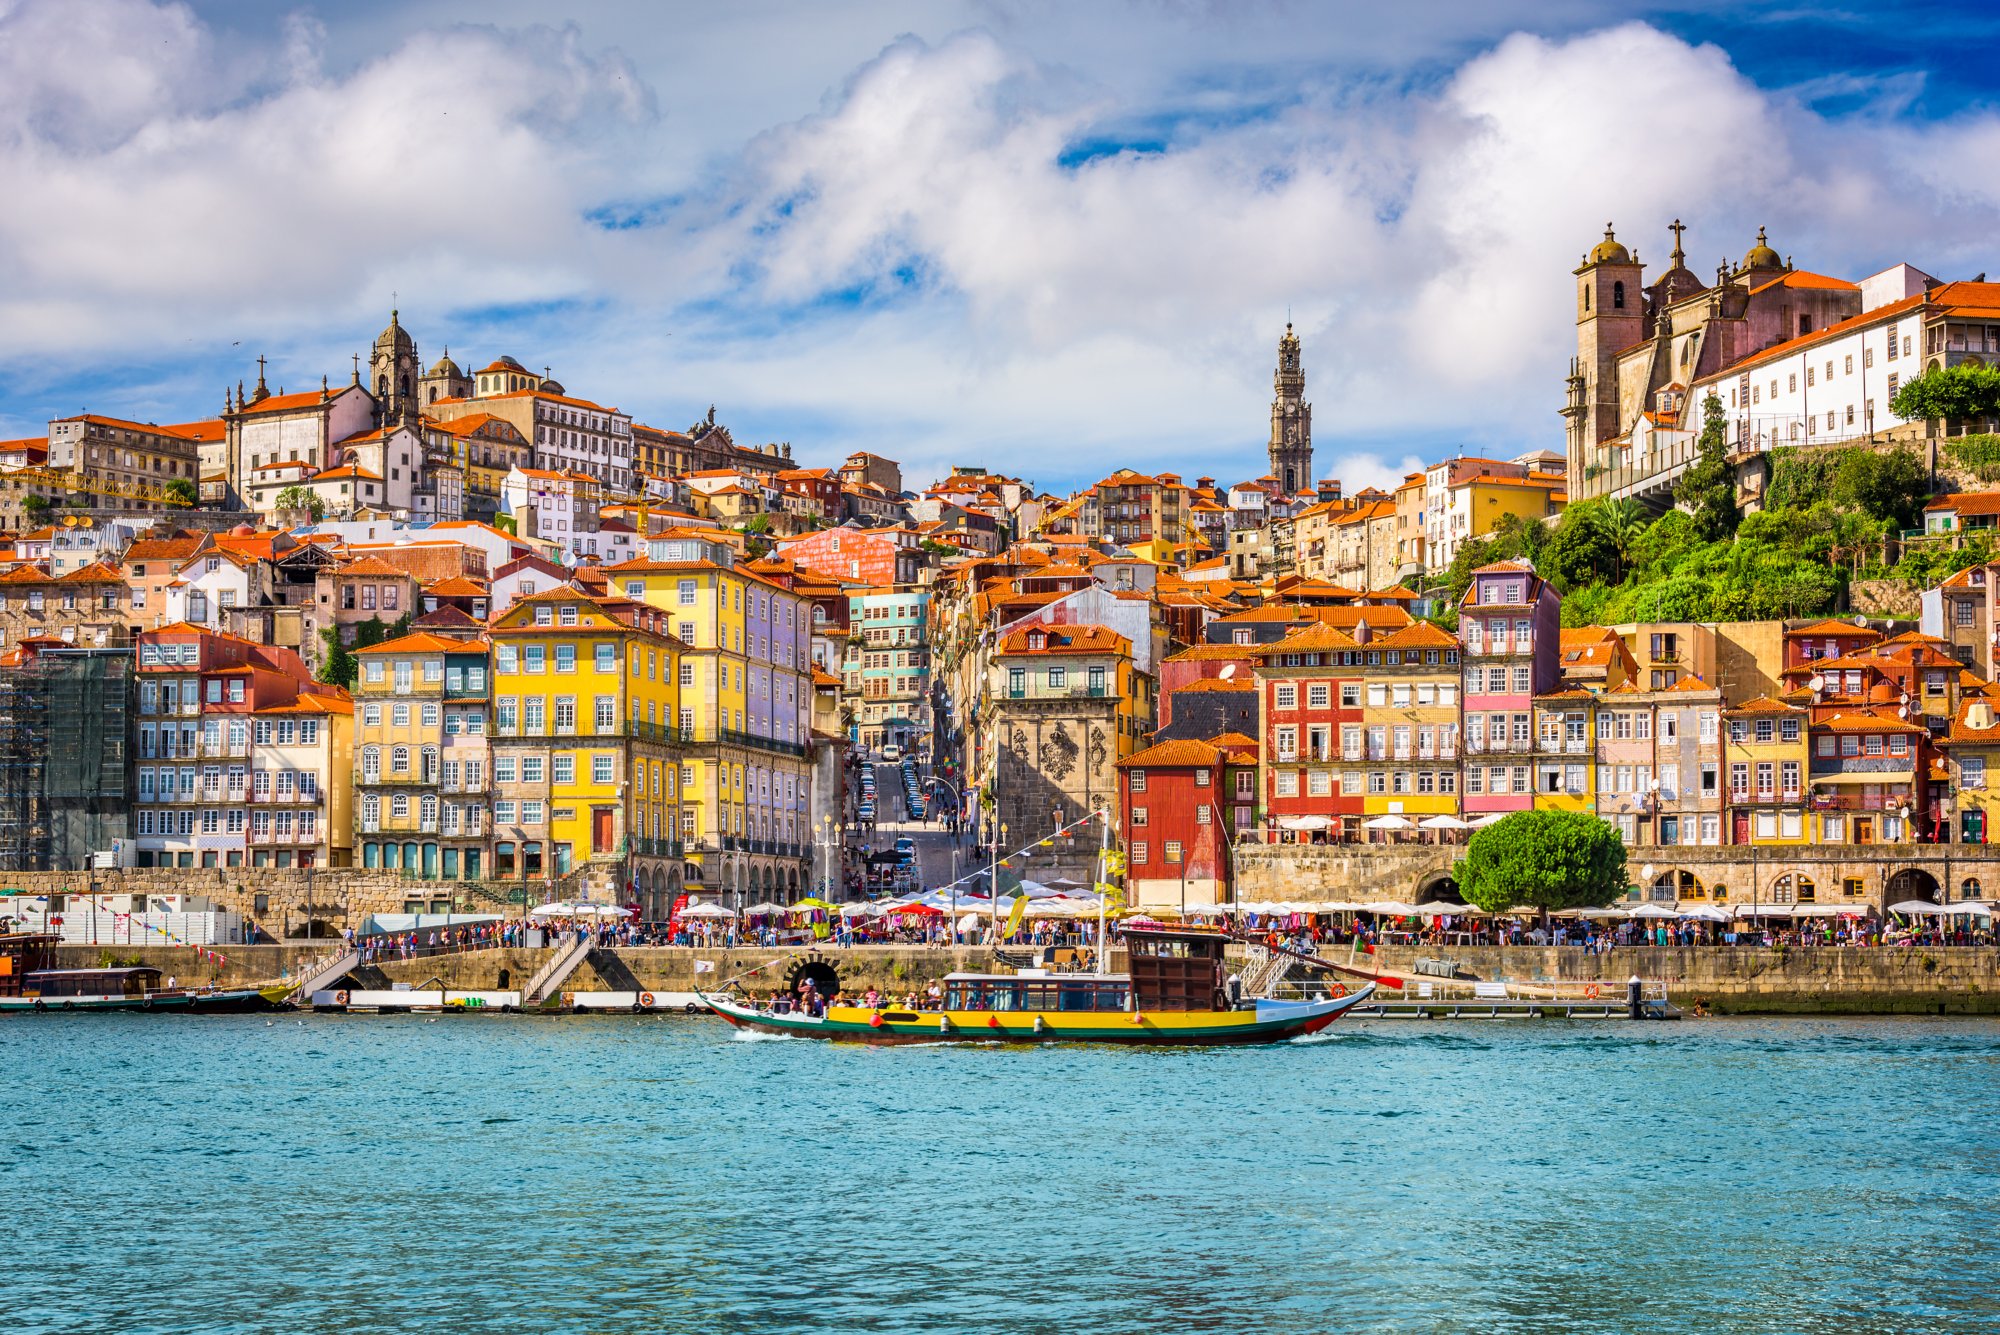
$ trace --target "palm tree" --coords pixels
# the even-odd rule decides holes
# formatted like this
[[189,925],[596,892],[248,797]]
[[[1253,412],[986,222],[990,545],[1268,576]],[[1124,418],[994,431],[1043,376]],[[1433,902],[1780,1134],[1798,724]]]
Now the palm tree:
[[1640,502],[1628,497],[1607,502],[1603,511],[1605,529],[1618,554],[1618,581],[1622,583],[1633,550],[1638,540],[1650,523],[1650,514]]

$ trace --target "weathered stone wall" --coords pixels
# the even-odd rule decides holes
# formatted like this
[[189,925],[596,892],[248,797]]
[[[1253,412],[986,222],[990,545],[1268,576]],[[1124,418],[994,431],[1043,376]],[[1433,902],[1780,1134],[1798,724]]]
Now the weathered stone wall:
[[1436,948],[1381,947],[1374,958],[1382,971],[1407,977],[1416,957],[1456,960],[1480,979],[1517,981],[1560,980],[1603,982],[1607,995],[1621,995],[1630,976],[1666,982],[1670,999],[1686,1010],[1699,999],[1718,1014],[1807,1013],[2000,1014],[2000,948],[1977,947],[1890,949],[1863,948],[1769,949],[1729,948],[1630,948],[1595,956],[1575,947],[1502,947]]
[[[1634,881],[1644,886],[1683,870],[1692,874],[1708,899],[1721,887],[1724,903],[1772,902],[1772,889],[1780,876],[1802,874],[1815,882],[1817,902],[1876,907],[1944,889],[1958,899],[1965,880],[1977,879],[1987,897],[2000,893],[2000,845],[1876,845],[1795,847],[1640,847],[1630,851],[1628,866]],[[1238,900],[1391,899],[1413,903],[1449,874],[1463,847],[1427,845],[1243,845],[1233,849]],[[1842,891],[1848,879],[1860,881],[1860,893],[1850,898]]]
[[[37,894],[74,894],[127,895],[191,894],[203,896],[257,924],[268,938],[281,941],[305,935],[311,922],[336,936],[347,926],[358,928],[372,912],[401,913],[409,901],[452,902],[453,909],[476,913],[522,912],[519,903],[503,909],[508,893],[520,894],[523,882],[422,881],[379,870],[226,868],[160,868],[38,873],[0,871],[0,887],[25,889]],[[527,883],[535,901],[542,899],[543,882]]]

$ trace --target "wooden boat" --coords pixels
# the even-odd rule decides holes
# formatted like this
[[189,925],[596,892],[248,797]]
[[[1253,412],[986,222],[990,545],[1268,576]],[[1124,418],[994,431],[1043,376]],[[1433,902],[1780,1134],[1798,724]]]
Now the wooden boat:
[[705,1005],[734,1026],[748,1031],[878,1044],[954,1042],[1074,1042],[1188,1046],[1235,1045],[1281,1041],[1321,1031],[1372,994],[1372,983],[1349,993],[1335,983],[1335,994],[1319,1001],[1230,1000],[1223,967],[1224,936],[1218,933],[1169,929],[1125,930],[1129,974],[1072,974],[1030,969],[1010,975],[955,973],[945,977],[943,1007],[934,1010],[833,1005],[820,1014],[765,1009],[722,994],[702,994]]
[[214,1012],[263,1009],[268,1003],[257,988],[231,989],[168,987],[163,982],[163,970],[146,966],[80,969],[49,968],[56,936],[44,934],[17,934],[0,937],[0,1013],[93,1010],[162,1010]]

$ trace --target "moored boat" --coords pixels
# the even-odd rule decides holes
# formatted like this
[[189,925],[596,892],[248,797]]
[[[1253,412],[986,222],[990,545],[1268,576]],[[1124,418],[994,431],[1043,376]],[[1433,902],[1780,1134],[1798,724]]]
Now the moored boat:
[[1218,933],[1167,929],[1129,929],[1124,933],[1130,971],[1123,974],[1066,974],[1032,969],[1013,974],[953,973],[943,980],[942,1005],[935,1009],[834,1004],[802,1011],[765,1008],[721,994],[703,994],[703,1001],[721,1018],[747,1031],[878,1044],[954,1042],[1072,1042],[1188,1046],[1213,1046],[1276,1042],[1320,1031],[1372,995],[1372,983],[1348,993],[1336,983],[1327,998],[1307,1001],[1233,1000],[1224,979],[1223,951],[1228,939]]
[[263,1009],[268,1003],[259,989],[190,988],[166,984],[162,970],[148,966],[65,969],[48,967],[57,936],[42,934],[16,934],[0,938],[0,1013],[91,1010],[167,1010],[213,1012]]

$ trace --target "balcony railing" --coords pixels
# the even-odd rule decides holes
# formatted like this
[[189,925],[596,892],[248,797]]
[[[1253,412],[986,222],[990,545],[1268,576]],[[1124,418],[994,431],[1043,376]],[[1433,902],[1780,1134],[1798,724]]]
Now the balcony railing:
[[1913,753],[1903,756],[1847,757],[1836,760],[1815,759],[1811,765],[1811,777],[1818,778],[1832,775],[1859,774],[1877,774],[1885,776],[1884,782],[1908,782],[1905,777],[1914,773],[1915,757]]

